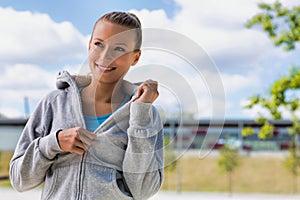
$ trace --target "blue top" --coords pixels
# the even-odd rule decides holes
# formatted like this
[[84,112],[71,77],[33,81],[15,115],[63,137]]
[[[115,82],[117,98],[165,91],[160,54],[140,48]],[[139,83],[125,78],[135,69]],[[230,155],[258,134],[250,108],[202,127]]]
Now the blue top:
[[[101,116],[90,116],[84,115],[84,118],[87,130],[91,132],[94,132],[104,121],[110,117],[113,113],[109,113],[109,114]],[[129,96],[126,96],[122,102],[119,106],[118,109],[122,106],[129,100]],[[83,87],[80,87],[79,89],[80,93],[83,89]]]
[[85,125],[86,123],[87,130],[91,132],[95,131],[98,127],[99,126],[108,118],[113,114],[111,113],[109,113],[109,114],[101,116],[90,116],[84,115]]

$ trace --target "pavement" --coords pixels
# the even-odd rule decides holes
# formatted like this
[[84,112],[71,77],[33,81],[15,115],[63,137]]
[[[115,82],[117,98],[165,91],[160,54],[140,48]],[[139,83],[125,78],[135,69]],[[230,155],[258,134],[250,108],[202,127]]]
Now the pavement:
[[[257,194],[253,193],[249,194],[245,193],[235,193],[231,195],[227,193],[209,192],[182,192],[164,191],[161,191],[148,200],[199,200],[203,199],[205,200],[209,199],[214,200],[222,200],[226,199],[235,200],[287,200],[293,200],[300,199],[300,195],[295,195],[273,194]],[[41,189],[35,189],[27,192],[19,193],[15,191],[11,188],[0,187],[0,199],[3,200],[40,200]]]
[[293,200],[300,199],[300,195],[289,195],[269,194],[263,194],[235,193],[231,195],[227,193],[211,192],[181,192],[183,193],[165,191],[161,191],[151,198],[151,200],[203,200],[227,200],[225,199],[232,200]]

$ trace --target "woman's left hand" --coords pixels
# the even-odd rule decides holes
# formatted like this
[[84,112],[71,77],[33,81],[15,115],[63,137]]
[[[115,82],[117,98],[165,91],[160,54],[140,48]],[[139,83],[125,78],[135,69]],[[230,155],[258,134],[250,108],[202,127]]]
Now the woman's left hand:
[[152,103],[156,100],[159,95],[158,88],[158,82],[150,79],[148,80],[147,80],[138,87],[138,96],[136,100],[133,102],[141,102],[148,103]]

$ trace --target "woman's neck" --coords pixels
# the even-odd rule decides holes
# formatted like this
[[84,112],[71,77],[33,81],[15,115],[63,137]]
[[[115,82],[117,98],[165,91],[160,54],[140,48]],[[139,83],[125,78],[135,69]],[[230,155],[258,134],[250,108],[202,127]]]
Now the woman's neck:
[[120,98],[122,99],[124,95],[123,94],[121,88],[121,83],[122,81],[117,82],[112,84],[113,83],[103,83],[99,82],[96,80],[92,80],[91,84],[86,87],[85,90],[86,95],[84,95],[88,98],[92,98],[91,100],[95,101],[93,102],[104,103],[113,103],[117,101],[118,102]]

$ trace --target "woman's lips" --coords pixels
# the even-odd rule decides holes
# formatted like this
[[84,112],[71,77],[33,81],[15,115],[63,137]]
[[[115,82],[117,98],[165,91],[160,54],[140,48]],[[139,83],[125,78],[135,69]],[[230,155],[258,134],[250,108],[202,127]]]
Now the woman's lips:
[[106,73],[110,72],[116,69],[116,67],[110,67],[99,65],[95,63],[95,67],[101,72]]

